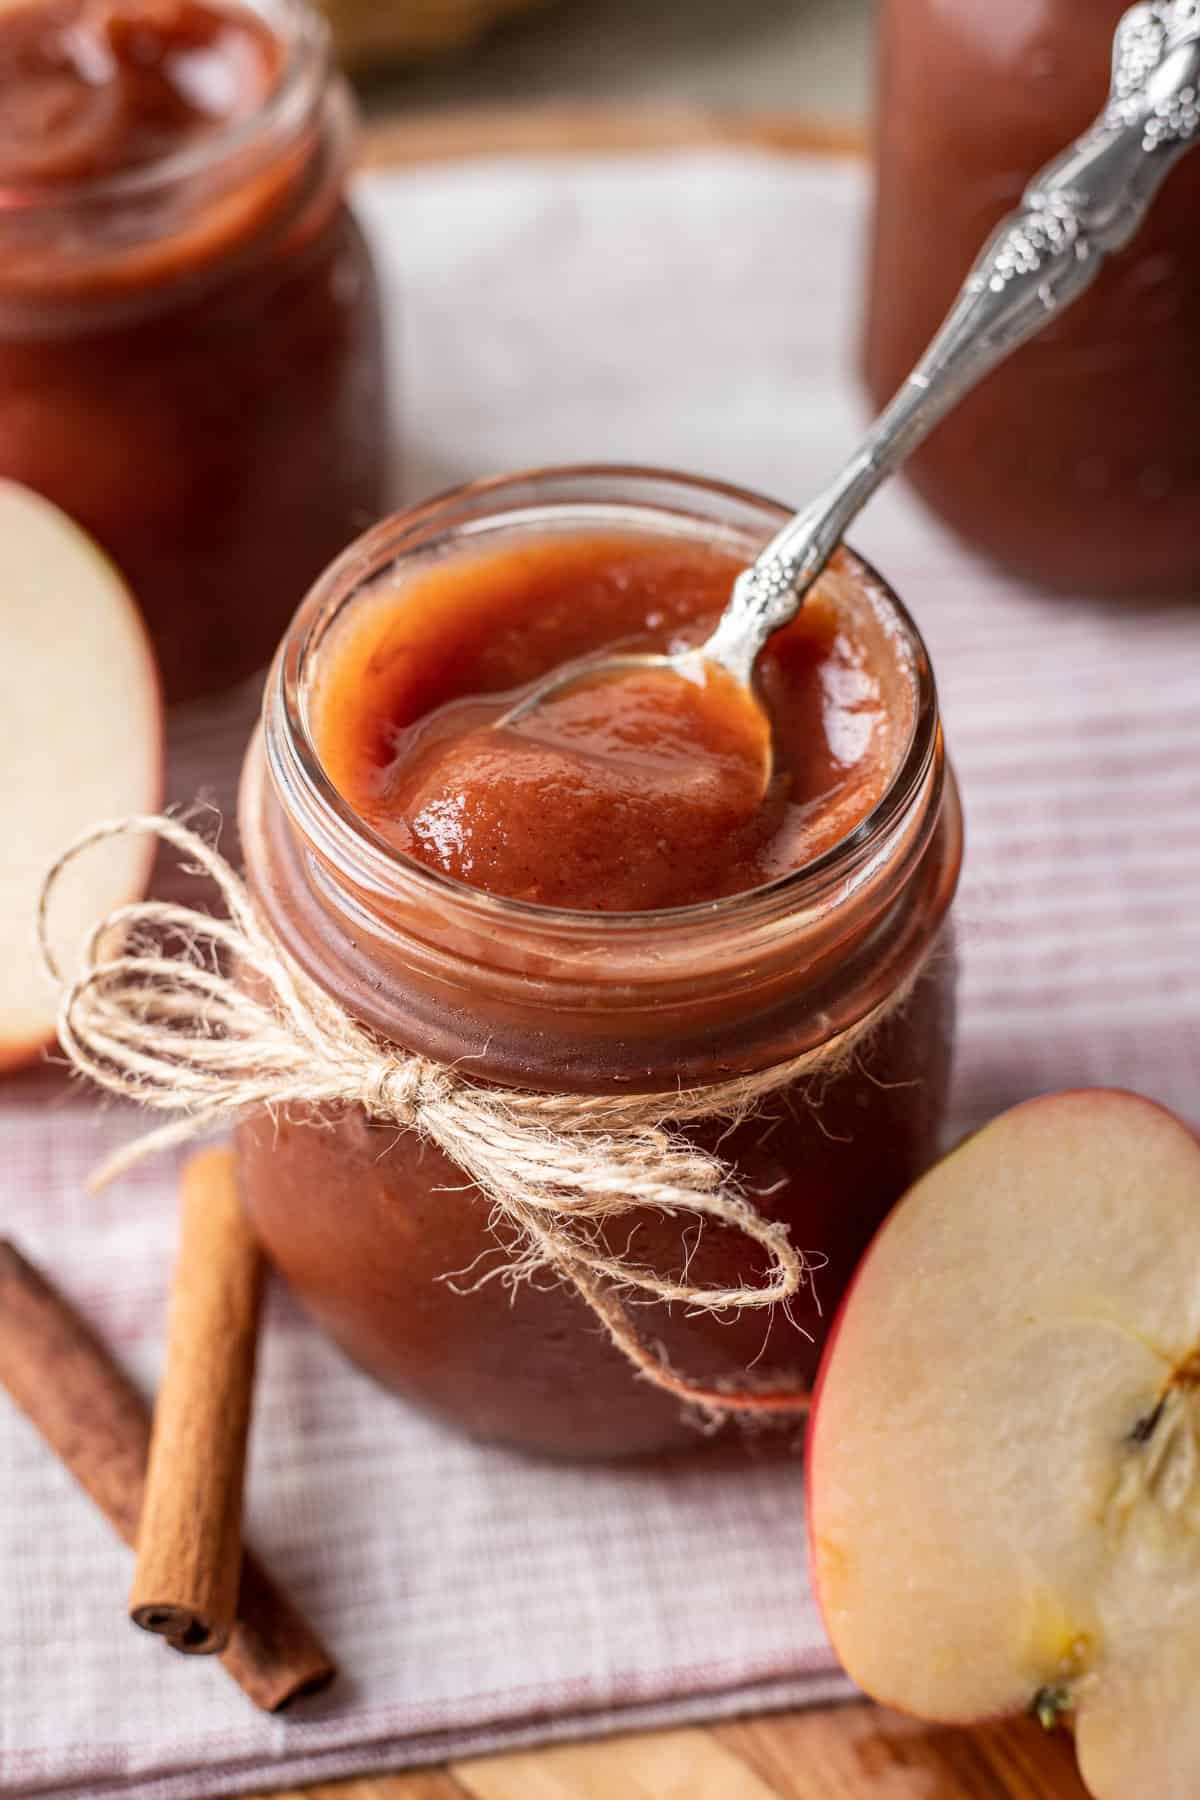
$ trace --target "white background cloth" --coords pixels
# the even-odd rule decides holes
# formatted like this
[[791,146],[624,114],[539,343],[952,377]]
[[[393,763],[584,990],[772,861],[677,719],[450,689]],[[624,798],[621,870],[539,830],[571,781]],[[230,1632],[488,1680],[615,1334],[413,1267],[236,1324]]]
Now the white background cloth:
[[[124,1622],[131,1559],[22,1420],[0,1402],[0,1791],[187,1797],[389,1767],[484,1746],[830,1696],[842,1690],[806,1583],[801,1468],[722,1454],[644,1470],[554,1468],[466,1444],[408,1413],[342,1362],[278,1292],[267,1314],[249,1477],[249,1535],[327,1638],[344,1671],[334,1691],[279,1721],[257,1715],[215,1662],[177,1658]],[[739,155],[489,164],[371,177],[359,192],[385,276],[410,498],[477,474],[562,460],[656,461],[745,483],[797,502],[808,497],[845,454],[862,414],[849,363],[857,315],[863,176],[856,166]],[[1129,1085],[1200,1117],[1200,610],[1036,598],[974,562],[899,488],[880,496],[854,537],[905,595],[931,645],[968,810],[968,869],[960,904],[965,962],[955,1125],[960,1129],[1037,1090],[1089,1082]],[[134,1128],[129,1117],[35,1074],[0,1087],[0,1176],[4,1229],[43,1262],[149,1387],[158,1376],[174,1214],[172,1168],[144,1167],[98,1199],[84,1193],[87,1171]],[[213,713],[174,759],[173,798],[230,790],[235,735]]]

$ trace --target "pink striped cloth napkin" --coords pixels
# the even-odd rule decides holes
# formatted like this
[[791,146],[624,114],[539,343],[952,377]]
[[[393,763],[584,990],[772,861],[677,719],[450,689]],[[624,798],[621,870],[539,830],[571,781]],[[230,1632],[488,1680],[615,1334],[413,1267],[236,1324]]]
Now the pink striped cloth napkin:
[[[18,1416],[0,1405],[0,1793],[182,1800],[394,1767],[489,1747],[829,1698],[844,1692],[807,1587],[800,1467],[724,1454],[637,1469],[552,1467],[461,1442],[390,1401],[338,1358],[279,1293],[269,1307],[249,1481],[249,1533],[318,1625],[345,1671],[337,1689],[281,1721],[257,1716],[214,1664],[176,1658],[122,1622],[130,1559]],[[737,155],[476,164],[365,179],[358,195],[385,272],[411,497],[485,471],[564,460],[633,459],[698,469],[802,501],[841,459],[862,419],[850,369],[864,181],[857,166]],[[975,563],[900,488],[878,499],[856,537],[909,601],[931,643],[969,815],[968,867],[960,904],[965,971],[955,1130],[1041,1089],[1080,1083],[1127,1084],[1200,1119],[1200,610],[1039,598]],[[98,1200],[84,1194],[86,1172],[133,1129],[133,1120],[39,1073],[0,1087],[0,1173],[4,1226],[52,1271],[149,1387],[159,1367],[173,1213],[172,1168],[144,1167]],[[226,806],[251,697],[177,723],[172,797],[204,789]]]

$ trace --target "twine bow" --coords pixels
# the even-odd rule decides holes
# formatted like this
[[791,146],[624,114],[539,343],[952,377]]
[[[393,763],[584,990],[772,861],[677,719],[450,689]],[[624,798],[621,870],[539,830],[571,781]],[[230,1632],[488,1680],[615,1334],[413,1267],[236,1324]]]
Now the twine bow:
[[[263,1109],[319,1111],[360,1105],[371,1118],[419,1133],[439,1147],[492,1205],[491,1223],[510,1258],[503,1274],[513,1283],[547,1268],[576,1289],[635,1368],[648,1380],[713,1417],[732,1411],[801,1412],[808,1394],[699,1385],[674,1372],[662,1350],[646,1343],[630,1317],[626,1297],[681,1304],[711,1314],[785,1306],[810,1277],[814,1262],[792,1244],[786,1226],[766,1219],[738,1192],[729,1166],[688,1139],[679,1128],[695,1121],[743,1119],[765,1095],[843,1059],[891,1007],[881,1008],[829,1044],[760,1073],[667,1094],[624,1096],[556,1095],[480,1086],[451,1068],[380,1042],[299,969],[263,925],[244,883],[226,860],[197,833],[168,816],[142,816],[97,826],[70,846],[46,875],[39,908],[39,938],[46,967],[62,987],[58,1018],[59,1039],[75,1068],[112,1093],[179,1116],[120,1150],[96,1175],[100,1185],[144,1158]],[[129,833],[147,833],[168,843],[219,891],[224,917],[155,898],[116,909],[91,932],[72,978],[63,977],[49,945],[48,918],[56,884],[67,866],[93,845]],[[757,1283],[709,1287],[641,1264],[606,1243],[603,1226],[644,1209],[734,1228],[766,1252],[767,1271]]]

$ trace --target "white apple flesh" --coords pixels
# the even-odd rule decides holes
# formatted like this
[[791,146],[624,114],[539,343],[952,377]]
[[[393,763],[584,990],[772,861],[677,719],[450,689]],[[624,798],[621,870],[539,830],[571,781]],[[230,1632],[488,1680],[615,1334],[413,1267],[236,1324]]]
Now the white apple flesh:
[[1084,1090],[1031,1101],[990,1124],[924,1177],[890,1216],[865,1256],[825,1351],[806,1449],[814,1583],[833,1645],[852,1678],[872,1697],[929,1720],[964,1722],[1026,1711],[1073,1720],[1082,1779],[1100,1800],[1191,1800],[1200,1794],[1200,1143],[1182,1123],[1149,1102],[1121,1092]]
[[[29,490],[0,480],[0,617],[4,623],[0,673],[0,1072],[33,1060],[54,1035],[55,996],[35,949],[35,918],[40,885],[51,861],[88,826],[114,817],[154,810],[160,802],[163,777],[163,719],[157,670],[139,611],[120,577],[100,549],[59,510]],[[143,893],[152,855],[150,842],[125,839],[101,845],[66,871],[55,899],[49,924],[54,948],[67,968],[86,931],[114,907]]]

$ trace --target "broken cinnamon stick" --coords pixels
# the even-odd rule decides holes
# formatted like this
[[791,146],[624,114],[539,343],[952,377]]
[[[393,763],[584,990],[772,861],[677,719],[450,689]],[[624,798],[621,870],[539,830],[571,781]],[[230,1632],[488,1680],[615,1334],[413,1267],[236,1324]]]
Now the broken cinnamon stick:
[[[11,1242],[0,1238],[0,1383],[127,1544],[136,1545],[151,1431],[150,1409],[97,1337],[65,1300]],[[337,1667],[307,1622],[248,1550],[243,1557],[236,1621],[220,1663],[256,1705],[268,1712],[279,1712],[295,1700],[329,1686]]]
[[245,1218],[228,1152],[218,1148],[195,1155],[185,1164],[181,1178],[179,1246],[169,1308],[165,1368],[154,1416],[129,1609],[134,1623],[166,1637],[174,1649],[191,1654],[216,1653],[227,1644],[234,1621],[240,1573],[242,1497],[263,1270],[262,1254]]

